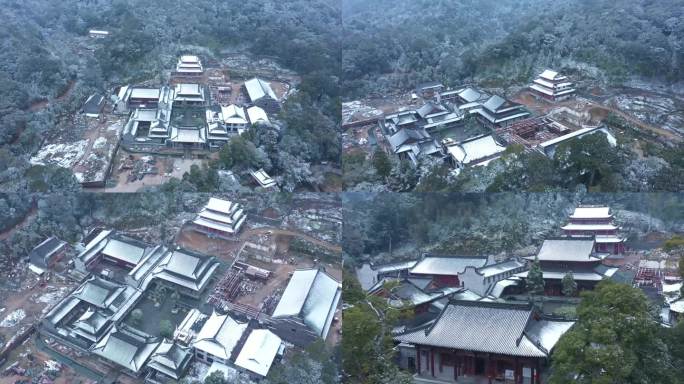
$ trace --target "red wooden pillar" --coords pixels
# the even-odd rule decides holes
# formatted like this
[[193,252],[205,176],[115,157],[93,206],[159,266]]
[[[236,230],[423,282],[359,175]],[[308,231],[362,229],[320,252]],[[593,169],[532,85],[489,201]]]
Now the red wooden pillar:
[[516,356],[514,366],[514,383],[516,384],[520,384],[522,374],[521,373],[521,368],[520,363],[518,358]]
[[420,347],[419,345],[416,346],[417,364],[417,372],[420,376],[421,372],[421,363],[422,357]]
[[489,353],[488,355],[487,353],[485,360],[485,375],[487,376],[489,384],[492,384],[492,374],[491,369],[492,371],[492,366]]
[[536,384],[541,384],[541,373],[540,375],[541,369],[541,365],[539,360],[538,359],[536,363],[535,376],[536,380]]
[[435,377],[435,373],[434,350],[433,348],[430,349],[430,353],[431,363],[430,361],[431,369],[431,373],[432,377]]
[[458,375],[458,366],[459,362],[458,361],[458,357],[455,351],[452,353],[453,361],[453,370],[454,368],[453,377],[456,382]]

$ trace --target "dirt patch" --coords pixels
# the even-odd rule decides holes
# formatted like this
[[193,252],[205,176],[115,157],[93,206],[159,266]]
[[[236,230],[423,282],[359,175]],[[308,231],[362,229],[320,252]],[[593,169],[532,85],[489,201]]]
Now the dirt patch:
[[[304,268],[304,266],[297,266],[290,264],[271,264],[269,269],[273,272],[271,276],[264,285],[260,286],[258,290],[252,292],[248,295],[244,295],[236,299],[237,303],[250,306],[254,308],[260,308],[264,299],[272,295],[276,290],[285,288],[286,284],[289,279],[292,272],[298,268]],[[249,264],[257,264],[249,260]]]
[[290,87],[287,83],[280,81],[270,81],[270,84],[274,92],[280,101],[286,93],[290,91]]
[[193,230],[188,226],[184,226],[176,237],[176,243],[182,247],[202,253],[218,257],[220,259],[226,262],[231,263],[237,254],[241,247],[241,243],[237,241],[230,241],[219,238],[210,238],[205,234]]
[[[29,108],[29,111],[34,112],[41,110],[47,107],[51,103],[47,98],[43,100],[39,100],[32,103]],[[71,80],[64,91],[54,99],[57,101],[61,101],[65,99],[72,91],[75,85],[75,80]]]
[[608,109],[598,106],[594,106],[589,109],[590,118],[592,123],[598,123],[606,119],[610,112]]
[[[167,182],[172,178],[176,178],[181,179],[186,172],[189,172],[192,165],[197,165],[201,167],[208,160],[196,158],[181,158],[165,156],[159,156],[144,154],[131,154],[124,151],[120,150],[113,167],[111,178],[115,180],[117,185],[103,189],[106,192],[136,192],[147,186],[161,185]],[[158,174],[145,174],[142,179],[131,176],[134,170],[126,167],[122,167],[122,163],[141,161],[142,157],[149,158],[153,158],[155,161],[154,167],[158,169]]]
[[19,229],[26,225],[36,216],[37,212],[37,205],[34,204],[26,216],[18,223],[12,227],[0,233],[0,240],[5,240],[9,238],[14,233]]
[[279,219],[280,217],[280,213],[275,209],[271,207],[267,207],[269,208],[265,208],[261,213],[261,216],[272,219]]

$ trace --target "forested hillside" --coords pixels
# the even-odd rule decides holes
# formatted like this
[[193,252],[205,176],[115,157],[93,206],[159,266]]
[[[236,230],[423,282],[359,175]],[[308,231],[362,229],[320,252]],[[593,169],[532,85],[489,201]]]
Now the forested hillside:
[[487,0],[441,1],[420,0],[404,1],[382,0],[372,1],[346,0],[343,9],[344,38],[343,43],[343,70],[344,88],[348,95],[363,95],[396,87],[407,89],[422,81],[440,80],[450,84],[471,80],[498,87],[528,82],[543,65],[561,69],[570,74],[580,71],[585,75],[614,84],[637,76],[672,83],[684,80],[684,2],[680,0],[651,1],[647,0]]
[[568,216],[578,204],[610,204],[626,237],[650,231],[674,232],[684,230],[681,226],[684,219],[684,198],[677,194],[630,194],[553,193],[423,194],[377,194],[351,193],[345,195],[345,207],[343,236],[346,253],[358,262],[370,254],[378,262],[417,257],[421,251],[448,254],[496,254],[500,252],[511,252],[531,246],[537,246],[544,237],[560,235],[560,227],[566,224]]
[[[340,14],[338,2],[327,0],[299,0],[283,2],[270,0],[242,1],[179,0],[166,2],[154,2],[137,0],[97,1],[7,0],[0,9],[2,46],[0,53],[0,79],[3,83],[0,108],[0,184],[11,184],[10,190],[33,190],[44,191],[77,188],[75,180],[62,170],[29,166],[28,159],[52,133],[69,131],[68,121],[65,117],[79,110],[87,95],[95,91],[104,92],[127,82],[160,79],[163,70],[172,67],[179,53],[193,51],[209,59],[217,58],[222,51],[241,51],[254,55],[272,57],[281,65],[302,74],[301,91],[288,101],[277,149],[285,158],[272,158],[276,168],[325,161],[337,164],[339,154],[339,138],[336,127],[339,117],[337,81],[341,59],[339,44]],[[97,42],[89,41],[87,35],[90,28],[105,29],[111,32],[111,37]],[[276,171],[293,174],[293,184],[306,183],[309,172],[296,168]],[[191,185],[187,187],[201,190],[203,186]]]

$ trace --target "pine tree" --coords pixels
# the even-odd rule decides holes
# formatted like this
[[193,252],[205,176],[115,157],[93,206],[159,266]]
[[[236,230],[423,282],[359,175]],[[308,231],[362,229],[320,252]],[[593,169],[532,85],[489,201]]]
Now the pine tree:
[[543,295],[544,291],[544,283],[543,274],[537,256],[535,258],[530,269],[528,273],[527,280],[527,287],[528,293],[532,296],[536,296]]
[[373,165],[377,173],[384,178],[388,177],[390,174],[392,169],[392,165],[386,153],[379,147],[375,152],[373,156]]
[[568,296],[573,296],[576,294],[577,290],[577,283],[575,282],[574,277],[572,271],[568,271],[562,280],[562,291],[563,295]]

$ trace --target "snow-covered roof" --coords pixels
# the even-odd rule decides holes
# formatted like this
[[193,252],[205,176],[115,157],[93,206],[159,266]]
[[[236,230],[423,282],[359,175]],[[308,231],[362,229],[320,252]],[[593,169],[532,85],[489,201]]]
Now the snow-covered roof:
[[447,151],[451,154],[454,159],[460,163],[467,164],[475,162],[482,159],[497,155],[505,151],[505,147],[496,142],[492,135],[483,136],[466,140],[458,144],[449,146],[447,147]]
[[160,343],[154,338],[148,335],[144,335],[127,329],[114,326],[101,340],[92,347],[91,352],[134,372],[138,372],[143,367],[150,356]]
[[544,241],[537,255],[539,261],[563,261],[586,262],[599,260],[593,255],[594,243],[595,243],[593,238],[564,237],[566,238],[548,239]]
[[663,293],[665,294],[669,294],[676,293],[680,292],[683,285],[683,284],[684,283],[681,282],[672,284],[663,283],[662,288]]
[[555,321],[542,319],[538,321],[532,321],[526,330],[526,335],[534,342],[536,342],[547,351],[551,351],[563,335],[570,330],[570,328],[576,323],[573,321]]
[[145,253],[145,248],[140,243],[124,238],[112,238],[107,241],[107,243],[101,252],[105,256],[132,264],[137,265],[143,257]]
[[[541,320],[538,325],[530,305],[525,305],[480,301],[452,301],[441,313],[434,323],[427,328],[421,327],[396,336],[396,341],[412,344],[426,345],[470,351],[529,357],[547,357],[552,347],[569,327],[558,325],[554,322]],[[549,346],[548,350],[544,345]]]
[[469,87],[460,92],[458,95],[460,97],[467,102],[470,103],[474,102],[480,99],[481,95],[481,93],[472,88]]
[[232,234],[238,231],[246,218],[240,205],[229,201],[215,198],[211,198],[193,221],[194,224]]
[[196,292],[202,292],[214,273],[219,266],[218,261],[213,257],[182,249],[167,252],[163,259],[155,270],[155,277],[181,286]]
[[105,308],[117,297],[123,292],[124,287],[116,283],[105,280],[95,276],[91,276],[91,278],[87,280],[73,292],[73,296],[79,299],[99,308]]
[[30,261],[36,266],[42,269],[46,268],[51,258],[66,246],[66,242],[63,241],[54,236],[51,236],[33,248],[29,255]]
[[340,298],[341,288],[340,283],[321,270],[317,269],[307,269],[305,270],[295,270],[272,316],[275,318],[293,316],[301,316],[306,324],[325,340]]
[[195,55],[182,55],[180,58],[181,63],[182,62],[189,63],[195,63],[199,62],[199,57]]
[[610,207],[606,206],[578,206],[570,216],[571,219],[608,219],[613,217],[610,213]]
[[618,227],[612,224],[582,224],[570,223],[562,227],[563,230],[570,231],[610,231],[618,229]]
[[160,344],[151,357],[147,366],[160,372],[174,379],[179,380],[187,367],[192,357],[192,353],[189,347],[182,346],[177,343],[165,339]]
[[247,115],[251,124],[270,124],[270,121],[268,117],[266,112],[261,108],[257,106],[254,106],[247,108]]
[[269,83],[265,81],[258,78],[254,78],[245,82],[244,85],[250,99],[253,102],[267,96],[273,99],[273,100],[277,100],[277,97],[271,87]]
[[606,134],[607,139],[612,146],[615,146],[617,143],[614,137],[607,131],[603,127],[599,126],[597,127],[591,127],[583,128],[559,137],[540,143],[539,146],[544,149],[550,146],[556,145],[560,143],[571,139],[598,132],[602,132]]
[[456,276],[464,271],[466,267],[471,266],[478,268],[485,266],[487,262],[487,257],[469,256],[458,257],[456,256],[427,256],[419,261],[410,271],[411,274],[446,275]]
[[[575,281],[600,281],[604,279],[604,276],[598,273],[594,272],[573,272],[573,277]],[[566,275],[568,271],[543,271],[543,279],[549,279],[562,280]],[[523,278],[527,277],[529,271],[525,271],[517,274],[515,276]]]
[[204,314],[197,309],[193,307],[186,315],[179,325],[176,328],[174,332],[174,339],[179,340],[188,345],[195,338],[198,331],[196,324],[202,324],[208,317],[208,315]]
[[497,275],[523,267],[527,264],[523,262],[515,259],[511,259],[503,262],[489,265],[478,269],[478,272],[485,277],[489,277]]
[[408,270],[412,268],[417,264],[417,260],[408,261],[374,266],[371,268],[378,273],[385,273],[404,270]]
[[498,112],[507,102],[507,100],[497,95],[492,95],[483,105],[486,109],[494,113]]
[[176,127],[172,127],[171,138],[172,142],[185,143],[193,143],[197,144],[206,142],[206,138],[204,136],[204,129],[181,129]]
[[670,306],[670,310],[677,313],[684,313],[684,298],[683,298],[679,300],[671,303]]
[[227,214],[231,212],[234,203],[228,200],[211,197],[205,206],[207,209]]
[[222,117],[224,122],[228,124],[247,124],[248,122],[243,108],[239,107],[232,104],[226,107],[222,105],[221,110]]
[[191,83],[182,83],[180,84],[176,84],[175,91],[176,96],[182,95],[195,96],[201,96],[201,88],[199,84]]
[[41,275],[45,273],[46,271],[46,270],[32,263],[31,262],[28,266],[29,270],[34,273],[38,275]]
[[625,242],[625,238],[622,238],[616,235],[596,235],[595,238],[597,244],[613,243],[621,243]]
[[251,332],[237,358],[235,361],[235,365],[248,370],[261,376],[267,376],[269,370],[280,348],[282,341],[279,337],[268,330],[264,329],[256,329]]
[[158,99],[161,92],[159,88],[139,88],[135,87],[130,89],[130,98],[149,99]]
[[500,298],[504,291],[506,287],[518,285],[521,281],[517,278],[509,278],[502,280],[498,281],[493,287],[489,293],[489,295],[496,298]]
[[228,315],[219,315],[214,311],[208,320],[204,323],[193,344],[194,348],[205,352],[219,358],[226,360],[232,356],[234,348],[238,343],[248,326],[247,323],[238,322]]
[[261,187],[268,188],[276,185],[276,181],[267,174],[263,169],[260,169],[256,171],[250,171],[250,175],[256,180]]
[[547,69],[545,71],[541,73],[539,77],[549,80],[555,80],[557,76],[558,78],[559,73],[555,71]]

